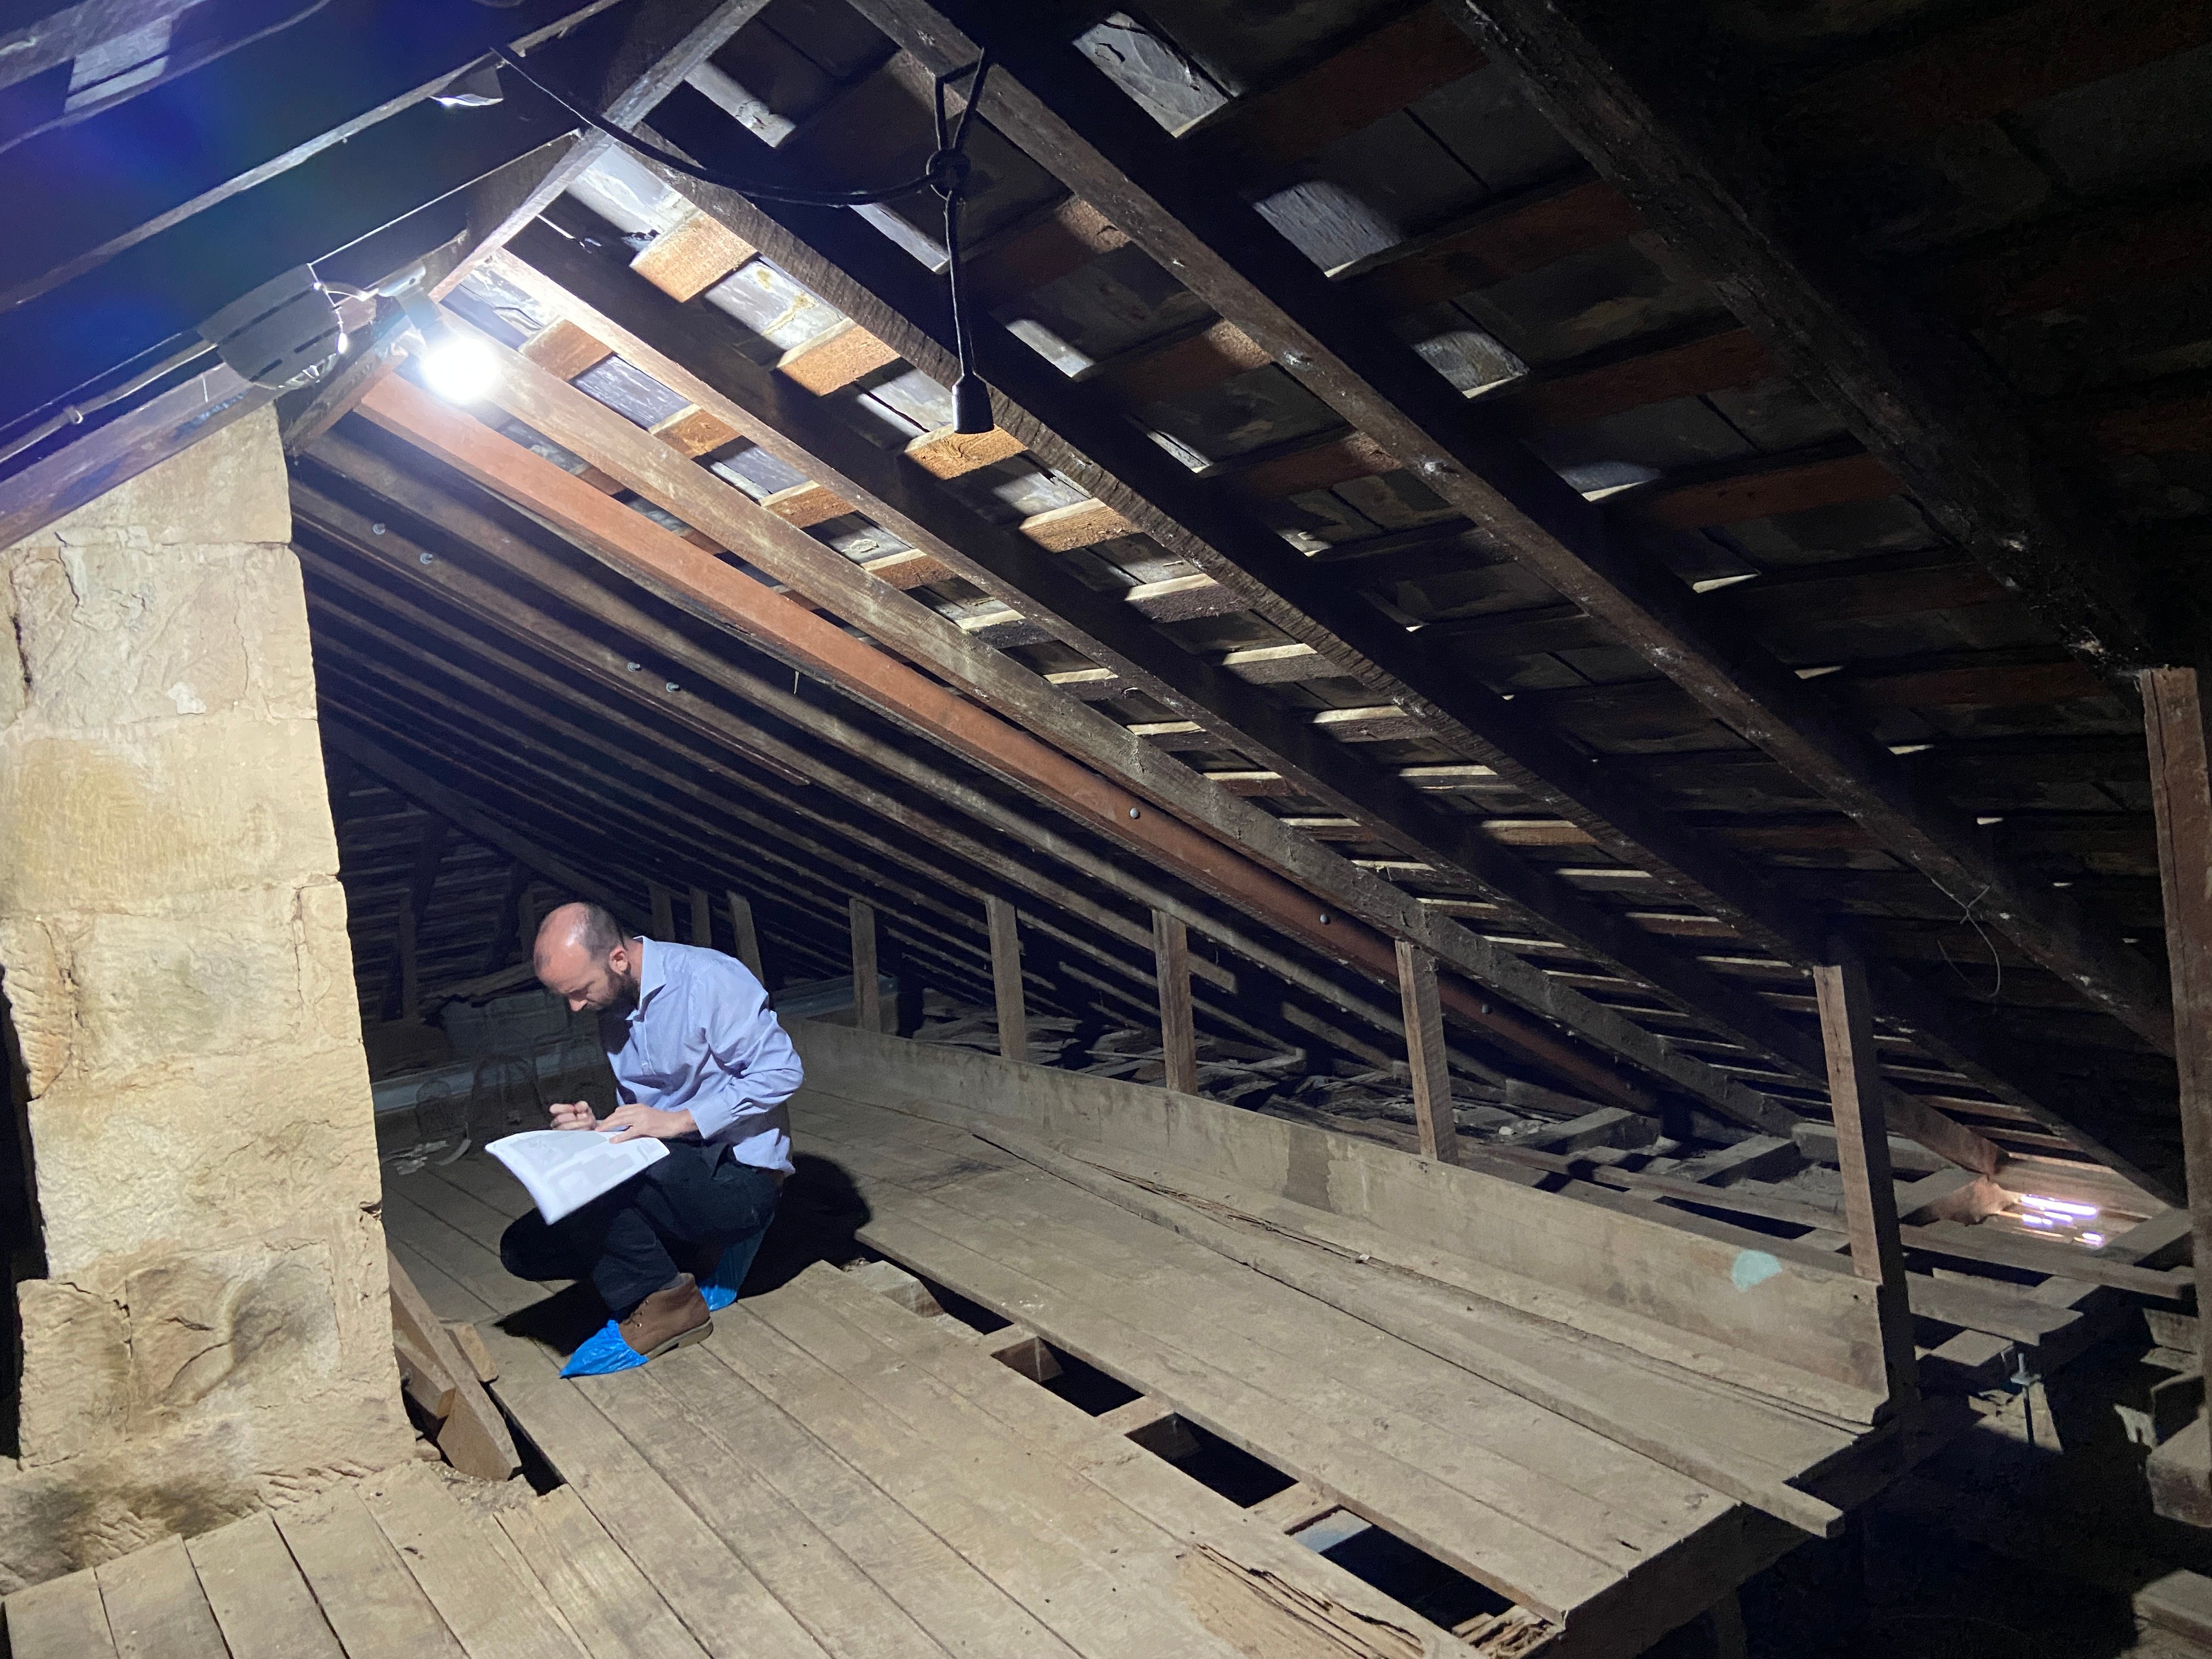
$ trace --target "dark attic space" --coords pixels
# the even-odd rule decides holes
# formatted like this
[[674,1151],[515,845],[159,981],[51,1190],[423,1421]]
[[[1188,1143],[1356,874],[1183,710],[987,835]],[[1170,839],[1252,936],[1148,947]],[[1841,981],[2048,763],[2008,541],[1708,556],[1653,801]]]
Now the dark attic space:
[[2212,10],[2197,0],[1163,0],[1141,10],[1064,0],[15,0],[0,10],[0,1659],[2212,1659],[2212,1441],[2200,1307],[2212,1255]]

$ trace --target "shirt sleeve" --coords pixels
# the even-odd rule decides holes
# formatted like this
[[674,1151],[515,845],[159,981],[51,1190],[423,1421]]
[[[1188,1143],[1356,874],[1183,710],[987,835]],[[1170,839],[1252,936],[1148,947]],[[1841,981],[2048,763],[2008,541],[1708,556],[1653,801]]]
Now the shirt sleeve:
[[732,963],[730,970],[695,988],[700,1003],[694,1012],[701,1042],[697,1086],[690,1103],[697,1134],[710,1140],[744,1115],[778,1107],[795,1093],[804,1079],[801,1061],[769,1004],[764,988],[742,965]]

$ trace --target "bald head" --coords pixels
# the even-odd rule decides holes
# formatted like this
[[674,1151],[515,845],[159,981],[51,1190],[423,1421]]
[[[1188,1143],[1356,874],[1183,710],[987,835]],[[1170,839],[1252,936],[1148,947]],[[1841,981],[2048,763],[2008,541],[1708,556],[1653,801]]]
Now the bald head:
[[600,1011],[635,1000],[643,942],[627,937],[610,911],[597,903],[576,902],[560,905],[546,915],[538,930],[533,953],[533,969],[541,983],[566,1001],[572,1012]]

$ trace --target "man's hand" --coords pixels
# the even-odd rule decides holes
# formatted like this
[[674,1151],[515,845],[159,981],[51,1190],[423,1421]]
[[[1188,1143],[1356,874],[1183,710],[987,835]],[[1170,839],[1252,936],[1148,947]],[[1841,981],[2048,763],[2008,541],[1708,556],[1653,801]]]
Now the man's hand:
[[636,1103],[621,1104],[599,1127],[617,1132],[611,1138],[617,1142],[643,1137],[667,1139],[695,1133],[695,1121],[690,1110],[669,1112]]
[[556,1130],[591,1130],[598,1126],[589,1104],[580,1102],[553,1103],[549,1109],[552,1127]]

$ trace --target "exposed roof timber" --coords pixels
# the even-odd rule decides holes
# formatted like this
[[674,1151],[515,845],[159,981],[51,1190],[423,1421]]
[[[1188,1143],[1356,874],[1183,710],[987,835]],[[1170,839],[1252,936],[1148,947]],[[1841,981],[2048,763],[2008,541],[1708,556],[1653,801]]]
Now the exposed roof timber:
[[[879,591],[838,555],[781,526],[764,538],[757,527],[773,520],[733,488],[583,394],[514,358],[495,396],[523,421],[746,558],[769,574],[1029,726],[1054,744],[1212,830],[1224,842],[1291,876],[1309,890],[1394,934],[1412,927],[1438,932],[1447,961],[1510,998],[1698,1095],[1717,1087],[1719,1109],[1775,1121],[1775,1109],[1599,1006],[1564,990],[1558,981],[1495,946],[1424,911],[1416,900],[1154,751],[1132,730],[1043,685],[1031,672],[980,643],[953,623],[896,591]],[[1316,933],[1293,903],[1288,931],[1340,957],[1336,929]],[[1379,975],[1378,963],[1357,961],[1364,971]],[[1462,1000],[1457,1011],[1463,1019],[1476,1012]]]
[[[362,514],[307,483],[295,483],[293,501],[302,522],[453,607],[714,741],[804,772],[836,799],[882,817],[923,846],[943,846],[1005,883],[1148,955],[1151,933],[1146,921],[1123,916],[1080,890],[979,842],[941,817],[925,817],[872,784],[860,769],[871,767],[923,793],[987,829],[1013,839],[1137,907],[1139,915],[1163,909],[1286,983],[1395,1036],[1393,1012],[1321,975],[1167,888],[1146,880],[933,763],[700,647],[643,610],[577,576],[489,517],[453,501],[356,446],[333,438],[318,447],[313,459],[392,504],[459,537],[527,586],[542,587],[699,683],[716,684],[794,726],[812,743],[794,744],[700,700],[663,691],[656,677],[631,672],[619,653],[520,597],[514,586],[492,582],[434,554],[388,526],[380,537]],[[1192,965],[1200,981],[1252,1001],[1256,994],[1236,972],[1200,957]],[[448,628],[423,615],[417,624],[454,638]],[[1490,1067],[1463,1060],[1464,1068],[1490,1076]]]
[[[1767,183],[1781,172],[1741,109],[1700,92],[1716,82],[1672,56],[1659,29],[1629,30],[1620,13],[1571,0],[1443,0],[1474,39],[1516,70],[1531,100],[1717,288],[1784,367],[1849,420],[1866,447],[1889,464],[1938,522],[2101,674],[2121,684],[2136,667],[2166,660],[2176,647],[2154,621],[2131,580],[2132,561],[2071,497],[2057,470],[2037,465],[2007,392],[1967,343],[1928,325],[1899,299],[1893,283],[1859,265],[1806,215],[1785,216]],[[1888,126],[1891,106],[1871,95],[1853,114]],[[2050,41],[2038,38],[2033,56],[2049,56]]]
[[[637,0],[619,43],[597,75],[597,95],[573,88],[577,100],[617,126],[630,127],[644,118],[662,99],[764,8],[769,0]],[[468,243],[457,266],[434,288],[441,297],[464,280],[484,254],[501,246],[538,216],[614,145],[614,139],[587,131],[557,152],[516,164],[471,185],[467,200]]]
[[0,313],[0,361],[9,371],[0,383],[0,425],[76,393],[78,388],[184,333],[241,295],[303,263],[345,281],[377,283],[448,240],[459,229],[459,207],[438,199],[544,144],[563,130],[546,102],[532,93],[486,109],[453,112],[425,101],[149,239],[67,285]]
[[323,723],[322,743],[424,808],[578,895],[597,900],[630,921],[641,915],[633,903],[595,878],[568,865],[561,856],[519,834],[361,732],[343,724]]
[[1048,628],[1053,635],[1355,821],[1385,843],[1498,895],[1508,906],[1582,944],[1814,1078],[1821,1073],[1816,1042],[1763,1005],[1520,860],[1463,816],[1450,812],[1243,684],[1234,670],[1214,666],[1073,576],[1066,566],[939,491],[736,349],[735,330],[713,312],[684,307],[548,229],[521,237],[497,269],[555,314],[616,349],[619,355],[860,507],[875,521]]
[[[64,283],[141,241],[276,176],[425,100],[498,43],[524,51],[569,30],[619,0],[525,0],[518,9],[495,9],[441,0],[352,0],[324,9],[169,84],[157,88],[74,125],[37,137],[9,151],[3,175],[37,192],[37,210],[1,204],[11,229],[0,248],[0,311]],[[374,32],[379,50],[360,50],[365,32]]]
[[[995,56],[984,106],[994,125],[1123,229],[1177,278],[1268,350],[1308,386],[1564,595],[1605,623],[1696,699],[1866,826],[1880,843],[1950,891],[1982,896],[1991,921],[2043,964],[2165,1053],[2172,1049],[2172,1011],[2153,964],[2089,928],[2069,900],[2026,882],[1990,857],[1968,815],[1914,792],[1895,759],[1834,712],[1824,690],[1797,679],[1749,641],[1717,637],[1694,611],[1692,596],[1654,561],[1638,558],[1625,530],[1489,423],[1409,348],[1351,306],[1243,202],[1194,179],[1170,138],[1044,21],[994,8],[982,22],[968,0],[942,8],[928,0],[856,0],[856,8],[933,73],[965,66],[987,46]],[[2081,618],[2112,611],[2084,574],[2069,595],[2077,640]],[[1622,153],[1651,154],[1646,116],[1620,129]],[[1959,526],[1969,546],[1984,546],[1989,533],[1979,520]],[[2051,535],[2033,543],[2056,559],[2068,542]],[[1528,4],[1529,28],[1540,15],[1559,32],[1550,7]],[[1941,422],[1923,429],[1918,442],[1943,444]],[[2025,491],[2024,457],[2003,476]]]
[[[848,850],[806,834],[793,823],[740,805],[743,797],[720,787],[710,794],[675,771],[629,732],[617,739],[580,723],[566,708],[541,697],[526,701],[457,661],[409,672],[407,641],[356,606],[359,597],[310,593],[311,610],[380,649],[371,653],[349,644],[326,626],[318,649],[361,683],[383,684],[396,701],[434,714],[449,732],[475,726],[503,737],[506,757],[533,775],[562,812],[585,805],[598,820],[629,836],[661,836],[682,845],[694,862],[754,856],[763,841],[744,837],[738,826],[791,848],[775,860],[794,879],[827,883],[840,872],[851,887],[884,908],[893,922],[933,941],[941,959],[964,957],[967,977],[975,981],[983,954],[960,937],[972,921],[966,908],[946,902],[946,894],[974,893],[967,880],[915,860],[900,860],[889,842],[849,820],[829,827]],[[648,805],[635,794],[640,783],[659,787],[664,794]],[[667,757],[700,763],[697,753],[678,750]],[[926,890],[902,874],[900,865],[927,883]],[[454,683],[450,692],[434,684],[431,674]]]
[[[295,495],[314,536],[322,533],[325,514],[346,525],[345,545],[405,576],[435,568],[423,585],[444,597],[476,589],[472,616],[495,615],[510,648],[489,646],[437,616],[379,589],[308,545],[301,550],[312,574],[311,602],[325,618],[357,631],[381,648],[374,657],[355,651],[325,628],[319,635],[327,686],[343,702],[356,676],[391,681],[394,701],[439,706],[441,731],[452,738],[465,734],[489,703],[507,703],[511,718],[485,729],[495,734],[547,720],[547,708],[558,709],[548,726],[564,740],[559,764],[599,771],[603,762],[623,767],[635,765],[632,749],[607,750],[605,740],[575,726],[575,718],[604,719],[606,712],[510,653],[514,648],[544,651],[561,644],[553,619],[510,602],[497,586],[467,577],[455,588],[452,560],[434,556],[430,568],[416,563],[423,551],[388,529],[383,537],[371,537],[359,515],[301,486]],[[1150,931],[1146,922],[1120,915],[873,787],[850,766],[828,759],[848,745],[834,742],[826,748],[819,778],[836,795],[819,803],[776,792],[773,782],[749,780],[753,792],[775,802],[785,817],[765,816],[721,796],[705,802],[721,817],[685,833],[686,854],[703,842],[737,840],[756,847],[792,842],[801,857],[766,854],[787,883],[816,878],[825,863],[843,869],[877,902],[886,890],[899,902],[884,912],[890,926],[931,927],[913,914],[931,910],[961,931],[981,927],[980,906],[971,914],[879,875],[880,866],[905,866],[934,894],[947,889],[980,897],[1006,882],[1043,902],[1021,909],[1026,925],[1131,983],[1114,994],[1137,1014],[1152,1006]],[[1200,958],[1192,964],[1198,979],[1223,995],[1201,999],[1212,1021],[1252,1031],[1248,1015],[1279,994],[1261,982]],[[1327,1006],[1393,1033],[1386,1013],[1325,979],[1293,971],[1288,977]],[[522,703],[466,665],[473,659],[534,688],[544,701]],[[688,766],[719,772],[715,760],[640,732],[635,734]],[[883,818],[905,836],[891,840],[855,825],[852,805]],[[1130,947],[1124,957],[1069,931],[1068,917]],[[625,789],[618,782],[611,797],[593,796],[595,819],[623,814]],[[875,864],[855,864],[817,837],[854,842]],[[559,767],[539,773],[551,798],[565,801],[569,794]],[[435,677],[455,677],[468,696],[459,703],[428,683]],[[970,868],[949,872],[923,848],[950,850]],[[865,736],[832,718],[854,750],[868,748]],[[411,641],[368,617],[376,611],[418,635]],[[648,836],[661,830],[665,813],[641,817],[637,828]],[[841,920],[845,888],[823,915]],[[1504,1082],[1487,1066],[1463,1064],[1463,1068]],[[981,972],[980,957],[963,965],[971,983]],[[1220,925],[1200,915],[1197,924],[1218,935]],[[753,865],[748,878],[761,881],[769,872]],[[333,610],[328,596],[334,588],[345,596]],[[755,733],[756,748],[777,741]],[[509,748],[507,739],[488,736],[483,740]]]
[[[1091,399],[989,319],[977,319],[975,335],[981,368],[993,384],[1000,421],[1044,463],[1083,483],[1167,545],[1237,585],[1259,612],[1354,668],[1379,659],[1395,670],[1387,686],[1416,676],[1470,714],[1448,725],[1456,745],[1541,806],[1581,825],[1644,878],[1673,875],[1677,890],[1786,959],[1809,964],[1825,950],[1829,923],[1711,837],[1660,813],[1632,769],[1594,765],[1551,730],[1450,667],[1449,656],[1341,603],[1337,560],[1303,561],[1271,532],[1239,524],[1196,492],[1189,475],[1123,422],[1117,410]],[[937,285],[927,272],[848,213],[757,208],[741,198],[666,173],[662,179],[711,211],[825,299],[896,345],[901,355],[945,383],[953,379],[951,349]],[[1972,1010],[1954,1006],[1893,968],[1870,963],[1885,1009],[1977,1081],[2155,1188],[2158,1149],[2114,1149],[2095,1101],[2068,1092],[2014,1043],[1982,1028]],[[678,94],[656,119],[676,128],[680,147],[775,176],[777,155],[707,108],[686,109]],[[1435,713],[1436,699],[1386,691],[1402,702]],[[1340,638],[1351,628],[1362,629],[1358,650]],[[1293,611],[1283,594],[1304,599]]]
[[48,9],[0,31],[0,88],[7,87],[58,67],[121,34],[173,18],[198,0],[81,0],[74,6],[48,2]]
[[[1042,462],[1075,480],[1165,548],[1200,566],[1254,611],[1493,769],[1539,805],[1582,825],[1606,848],[1673,883],[1684,896],[1809,963],[1826,929],[1808,911],[1796,918],[1760,873],[1656,815],[1643,791],[1611,786],[1607,773],[1544,720],[1489,690],[1434,639],[1410,633],[1365,605],[1346,605],[1339,562],[1307,558],[1149,441],[1095,386],[1071,382],[999,324],[980,317],[972,325],[980,368],[993,386],[1000,421]],[[672,173],[663,181],[714,213],[808,286],[943,384],[955,378],[939,283],[852,214],[753,204]],[[704,155],[775,175],[781,158],[738,128],[678,95],[656,117],[659,134]]]
[[0,482],[0,547],[11,545],[276,398],[276,392],[245,381],[226,365],[218,364],[155,397]]
[[[395,746],[419,741],[425,705],[442,712],[437,763],[466,781],[450,786],[456,795],[532,801],[534,821],[550,817],[538,803],[551,798],[561,802],[550,818],[567,821],[563,832],[596,866],[607,861],[605,836],[618,831],[635,886],[679,891],[734,862],[758,877],[772,865],[781,879],[763,888],[824,931],[844,921],[849,897],[857,893],[886,911],[887,929],[902,937],[912,955],[943,985],[975,995],[986,988],[981,948],[957,944],[958,912],[931,917],[932,901],[920,890],[872,872],[866,864],[786,832],[780,848],[726,829],[712,838],[714,854],[702,856],[687,826],[669,823],[629,802],[638,782],[577,773],[573,757],[540,743],[516,743],[507,727],[486,722],[462,699],[439,694],[422,679],[401,679],[385,661],[338,646],[332,636],[323,642],[332,658],[331,699],[349,718]],[[851,885],[822,872],[823,865],[844,868]]]
[[[1395,982],[1395,951],[1364,918],[1389,917],[1392,933],[1424,941],[1461,971],[1583,1031],[1620,1028],[1609,1047],[1702,1096],[1710,1089],[1740,1111],[1772,1118],[1778,1109],[1633,1027],[1349,864],[1320,902],[1249,858],[1296,832],[1202,781],[1095,711],[1056,692],[896,590],[854,581],[849,563],[574,388],[555,383],[573,402],[560,441],[597,466],[613,460],[629,483],[773,575],[804,575],[806,595],[951,679],[1052,728],[1065,753],[947,692],[836,626],[602,496],[565,472],[395,380],[381,385],[362,408],[489,487],[514,493],[599,558],[706,620],[747,635],[796,666],[834,678],[866,702],[1327,956],[1387,983]],[[1455,984],[1448,992],[1454,1016],[1601,1098],[1650,1109],[1649,1097],[1581,1050],[1507,1012],[1482,992]],[[1168,793],[1196,794],[1200,823],[1236,817],[1218,842],[1143,803]],[[1073,754],[1107,767],[1103,777],[1069,758]],[[1138,795],[1114,778],[1142,780]],[[522,360],[509,358],[509,388]]]

